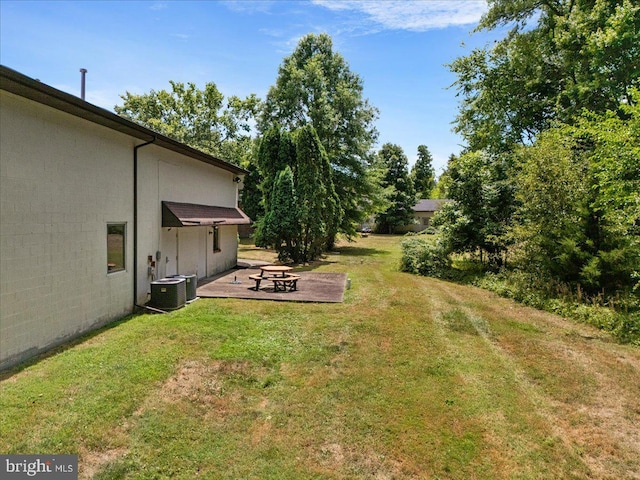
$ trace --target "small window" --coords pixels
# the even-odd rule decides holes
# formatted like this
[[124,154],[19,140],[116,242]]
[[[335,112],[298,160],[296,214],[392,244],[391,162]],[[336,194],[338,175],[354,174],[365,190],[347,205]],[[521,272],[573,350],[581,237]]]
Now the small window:
[[213,250],[214,252],[218,252],[220,251],[219,232],[219,228],[215,225],[213,228]]
[[107,273],[113,273],[125,270],[125,259],[126,237],[126,224],[122,223],[118,224],[107,224]]

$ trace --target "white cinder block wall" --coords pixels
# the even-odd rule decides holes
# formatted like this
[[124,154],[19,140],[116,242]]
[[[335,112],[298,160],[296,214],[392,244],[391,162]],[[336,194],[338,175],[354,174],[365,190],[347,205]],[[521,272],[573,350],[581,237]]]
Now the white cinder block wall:
[[67,114],[2,91],[0,95],[0,123],[2,130],[0,151],[0,366],[29,356],[84,331],[124,315],[132,309],[132,276],[130,270],[107,275],[106,230],[109,222],[125,222],[128,230],[126,255],[131,260],[132,190],[131,152],[134,142],[132,138]]
[[[233,180],[235,174],[192,158],[169,151],[151,144],[138,150],[138,209],[139,241],[138,250],[140,261],[138,279],[138,303],[144,303],[152,279],[148,274],[147,265],[147,257],[156,258],[156,252],[160,251],[160,259],[157,263],[155,279],[173,273],[165,269],[165,258],[169,252],[174,255],[175,245],[165,245],[162,240],[170,237],[162,235],[161,210],[161,201],[167,201],[226,207],[237,207],[237,184]],[[213,236],[208,234],[212,227],[179,227],[181,239],[191,240],[194,250],[180,260],[177,274],[198,274],[198,279],[236,267],[237,260],[237,225],[220,226],[220,251],[213,252]]]
[[[4,368],[133,311],[133,147],[143,142],[130,136],[0,90],[0,369]],[[149,145],[138,150],[138,293],[135,304],[145,303],[152,279],[166,275],[162,260],[157,263],[155,277],[148,275],[147,257],[166,252],[161,217],[161,201],[170,201],[229,207],[236,207],[237,189],[233,173],[156,145]],[[212,227],[182,227],[180,233],[186,238],[196,238],[192,243],[196,251],[185,252],[185,260],[177,273],[194,273],[194,264],[200,278],[235,267],[237,260],[237,226],[220,226],[220,250],[213,251]],[[126,267],[124,271],[107,273],[107,227],[109,223],[126,223]]]

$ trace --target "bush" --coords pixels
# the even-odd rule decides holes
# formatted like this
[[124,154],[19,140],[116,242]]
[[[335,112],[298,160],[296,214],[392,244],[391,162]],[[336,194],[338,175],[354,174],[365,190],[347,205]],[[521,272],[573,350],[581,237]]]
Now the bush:
[[446,250],[440,241],[426,241],[417,237],[413,236],[406,239],[402,242],[402,249],[401,270],[407,272],[426,276],[430,276],[440,278],[449,278],[451,271],[451,260]]
[[434,235],[438,233],[438,229],[432,226],[430,226],[419,232],[421,234]]

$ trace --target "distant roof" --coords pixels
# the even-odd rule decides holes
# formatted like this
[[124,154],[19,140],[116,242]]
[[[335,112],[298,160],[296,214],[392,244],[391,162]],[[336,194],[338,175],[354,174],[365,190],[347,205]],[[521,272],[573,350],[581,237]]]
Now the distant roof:
[[247,174],[246,170],[233,164],[205,153],[151,130],[105,109],[98,107],[70,94],[61,91],[0,64],[0,89],[84,119],[131,136],[145,142],[155,139],[154,144],[212,165],[236,174]]
[[452,201],[448,199],[421,199],[412,209],[417,212],[434,212],[440,209],[444,203]]

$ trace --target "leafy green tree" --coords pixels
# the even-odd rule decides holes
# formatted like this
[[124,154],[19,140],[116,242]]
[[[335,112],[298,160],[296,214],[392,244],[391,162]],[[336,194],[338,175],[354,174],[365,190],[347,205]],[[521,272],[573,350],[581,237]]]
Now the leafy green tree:
[[417,198],[422,199],[426,199],[431,198],[431,195],[436,186],[435,171],[432,164],[433,160],[432,156],[426,145],[420,145],[418,148],[418,158],[411,171],[411,176],[416,192]]
[[579,283],[591,293],[629,288],[640,279],[640,148],[640,111],[638,103],[619,107],[630,117],[624,121],[615,112],[599,115],[587,112],[580,117],[575,126],[561,125],[542,133],[532,146],[521,148],[518,153],[520,168],[516,177],[518,197],[521,201],[518,211],[518,221],[513,230],[514,238],[521,247],[520,265],[524,268],[572,284]]
[[414,220],[414,212],[413,208],[416,202],[415,192],[408,168],[408,160],[401,147],[387,142],[378,153],[378,163],[385,173],[381,186],[389,191],[388,198],[389,207],[383,212],[376,215],[376,230],[381,233],[394,233],[398,227],[411,224]]
[[581,138],[587,137],[593,141],[594,147],[590,156],[595,196],[591,205],[593,216],[599,220],[599,231],[602,240],[599,245],[598,259],[592,264],[599,286],[614,289],[632,285],[640,294],[640,103],[640,91],[636,90],[633,94],[634,102],[619,107],[629,119],[623,120],[612,112],[601,115],[590,115],[585,113],[582,120],[578,124],[578,133]]
[[545,278],[551,276],[564,282],[575,281],[590,256],[586,231],[586,214],[589,202],[589,166],[583,155],[576,155],[577,143],[561,129],[552,129],[542,133],[532,146],[521,148],[518,153],[519,167],[516,177],[517,197],[520,203],[517,213],[517,222],[513,229],[514,238],[525,258],[520,258],[519,264]]
[[529,0],[493,0],[478,28],[490,30],[509,24],[513,27],[506,37],[492,46],[474,50],[470,55],[455,60],[450,67],[457,76],[456,87],[462,99],[455,129],[466,139],[470,150],[484,150],[494,153],[511,149],[516,144],[531,144],[540,132],[550,127],[553,121],[572,123],[585,108],[595,112],[615,111],[621,101],[631,103],[630,90],[640,84],[640,5],[631,0],[557,0],[551,1]]
[[259,101],[254,94],[243,100],[234,96],[228,98],[226,102],[223,95],[213,82],[207,83],[203,90],[198,89],[195,84],[170,81],[172,91],[162,90],[139,95],[127,92],[121,96],[124,105],[114,107],[116,113],[162,134],[200,150],[238,164],[249,154],[251,147],[251,122],[257,112]]
[[448,166],[448,174],[450,181],[447,197],[455,201],[445,204],[433,219],[433,226],[441,227],[443,243],[449,253],[479,252],[482,261],[486,253],[489,266],[498,267],[502,266],[510,243],[506,234],[511,223],[514,209],[514,189],[510,177],[512,162],[510,157],[505,155],[497,157],[481,152],[468,152],[458,157],[453,156]]
[[[325,34],[309,34],[301,39],[293,53],[284,59],[280,67],[275,85],[270,88],[258,121],[258,130],[265,132],[277,123],[290,132],[307,125],[313,126],[328,157],[331,168],[331,177],[340,198],[340,205],[344,212],[338,231],[351,235],[355,233],[355,228],[368,214],[369,200],[376,197],[376,186],[368,171],[371,150],[377,138],[377,132],[374,125],[378,112],[363,96],[363,80],[351,71],[343,56],[334,51],[331,38]],[[335,241],[335,234],[330,231],[329,246]]]

